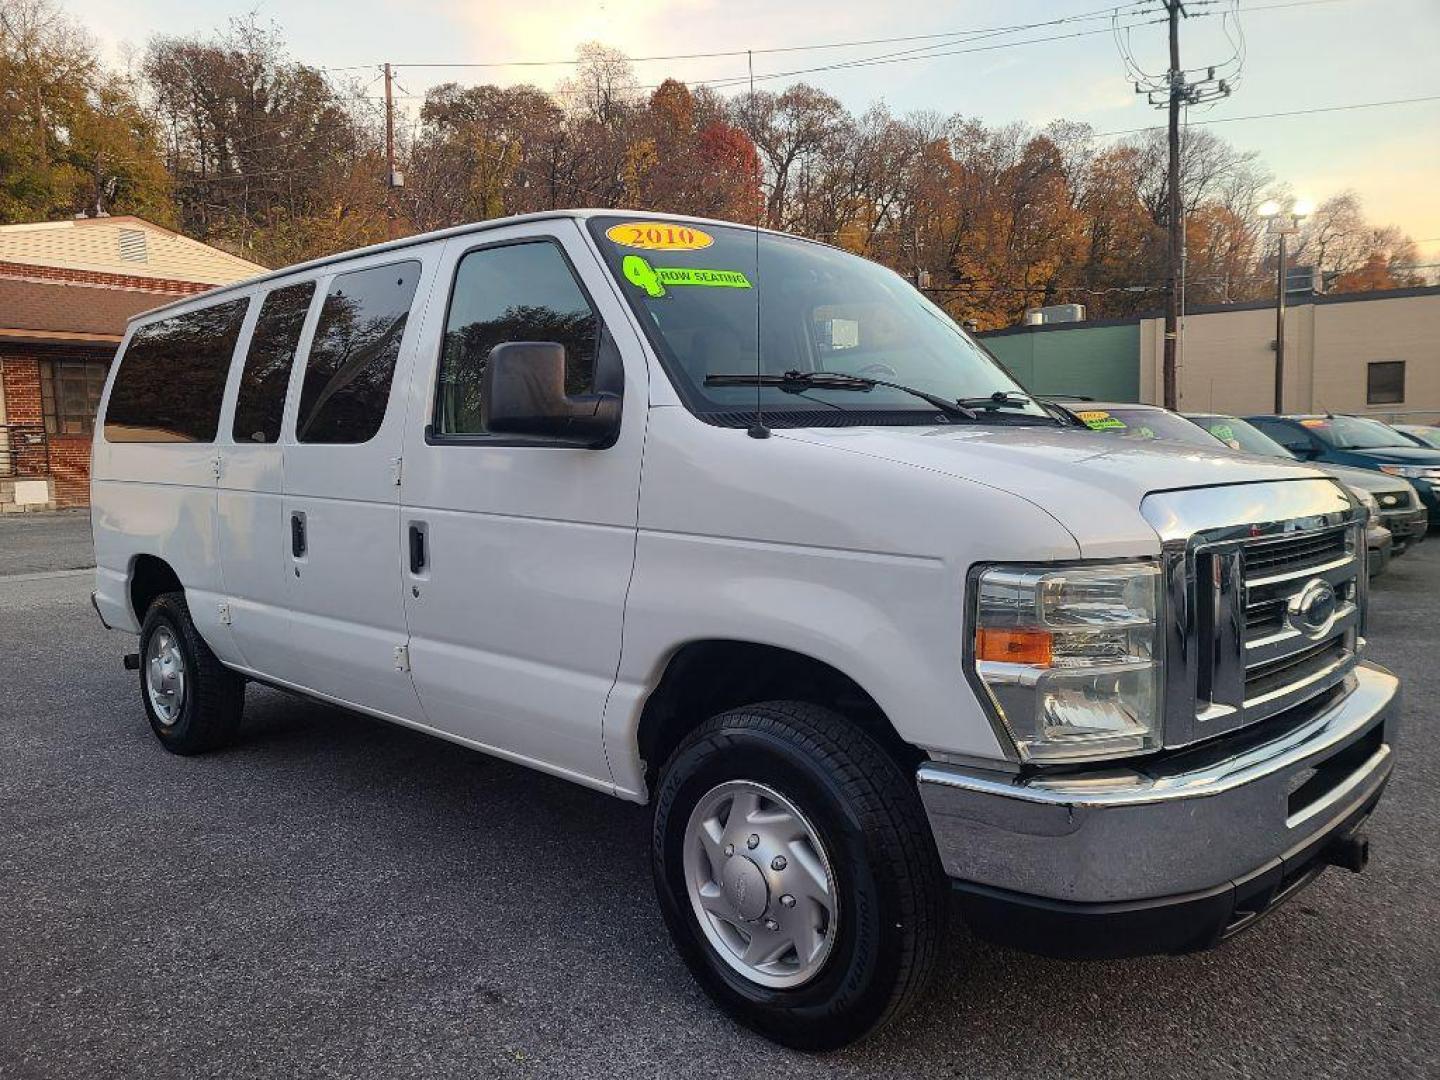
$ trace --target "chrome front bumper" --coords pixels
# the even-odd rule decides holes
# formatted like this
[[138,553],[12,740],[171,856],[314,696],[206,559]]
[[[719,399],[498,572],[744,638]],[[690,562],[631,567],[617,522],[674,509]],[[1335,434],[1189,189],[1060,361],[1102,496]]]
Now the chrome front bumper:
[[1363,662],[1355,669],[1353,688],[1303,724],[1270,738],[1240,731],[1214,744],[1126,768],[1092,769],[1063,776],[1019,777],[931,762],[918,770],[919,787],[945,871],[957,881],[1034,898],[1078,904],[1113,904],[1193,894],[1249,878],[1328,832],[1340,832],[1375,799],[1391,774],[1400,708],[1399,680],[1383,669]]

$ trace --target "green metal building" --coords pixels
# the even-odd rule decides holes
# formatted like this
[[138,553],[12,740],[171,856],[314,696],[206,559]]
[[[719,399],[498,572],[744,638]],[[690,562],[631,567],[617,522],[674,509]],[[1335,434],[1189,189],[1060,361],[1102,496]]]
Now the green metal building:
[[1024,325],[977,335],[982,344],[1031,392],[1043,395],[1079,395],[1099,400],[1136,401],[1140,400],[1140,319],[1132,319]]

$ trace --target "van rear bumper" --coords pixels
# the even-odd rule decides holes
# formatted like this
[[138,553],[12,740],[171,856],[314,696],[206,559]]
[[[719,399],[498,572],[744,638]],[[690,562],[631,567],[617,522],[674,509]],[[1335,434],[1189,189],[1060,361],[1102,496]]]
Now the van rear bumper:
[[977,934],[1053,956],[1091,957],[1186,951],[1213,945],[1292,894],[1334,861],[1359,862],[1358,829],[1378,801],[1392,771],[1400,702],[1398,679],[1381,668],[1362,663],[1355,672],[1353,688],[1304,723],[1275,736],[1244,735],[1132,767],[1019,777],[928,762],[917,773],[921,792],[943,865]]

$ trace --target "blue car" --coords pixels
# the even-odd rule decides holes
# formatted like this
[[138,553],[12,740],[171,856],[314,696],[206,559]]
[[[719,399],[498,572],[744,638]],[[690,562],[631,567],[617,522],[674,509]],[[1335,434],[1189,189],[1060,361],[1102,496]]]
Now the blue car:
[[1440,449],[1419,446],[1402,434],[1382,422],[1365,417],[1317,415],[1249,416],[1248,421],[1301,459],[1379,471],[1410,480],[1429,512],[1432,525],[1440,518]]

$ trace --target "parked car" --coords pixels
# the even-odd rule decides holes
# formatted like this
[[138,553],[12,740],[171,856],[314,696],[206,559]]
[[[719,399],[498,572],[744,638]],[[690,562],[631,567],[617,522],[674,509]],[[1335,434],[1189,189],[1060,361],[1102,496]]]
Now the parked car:
[[[1360,657],[1368,588],[1360,569],[1365,516],[1338,484],[1307,466],[1155,441],[1109,441],[1050,416],[941,311],[893,272],[827,245],[720,222],[608,211],[563,211],[485,222],[304,263],[133,318],[106,383],[93,445],[94,604],[104,623],[140,638],[128,657],[153,734],[177,755],[211,750],[235,738],[249,678],[332,702],[653,807],[651,860],[660,907],[679,954],[708,993],[737,1019],[790,1046],[822,1049],[855,1040],[915,1002],[938,965],[953,897],[975,934],[1055,956],[1100,957],[1206,949],[1251,924],[1331,864],[1361,870],[1368,850],[1361,830],[1392,773],[1399,701],[1396,677]],[[583,876],[596,874],[579,820],[552,823]]]
[[1386,425],[1370,418],[1326,415],[1250,416],[1249,421],[1302,460],[1374,470],[1405,478],[1412,483],[1428,511],[1432,522],[1440,522],[1440,450],[1421,447]]
[[1111,435],[1139,439],[1162,439],[1213,450],[1216,440],[1202,432],[1197,432],[1194,425],[1179,414],[1158,406],[1136,403],[1096,401],[1087,399],[1057,397],[1048,399],[1064,407],[1092,430]]
[[[1062,406],[1093,430],[1128,439],[1160,439],[1213,451],[1217,443],[1238,451],[1243,449],[1234,438],[1225,438],[1190,418],[1155,405],[1058,398],[1053,402]],[[1380,522],[1380,505],[1365,489],[1346,482],[1347,489],[1365,506],[1370,519],[1366,529],[1367,565],[1370,578],[1383,573],[1395,551],[1395,542],[1390,530]],[[1282,449],[1277,456],[1289,461],[1296,460]],[[1382,482],[1400,486],[1406,482],[1385,478]]]
[[1413,424],[1392,424],[1391,426],[1417,445],[1429,448],[1440,449],[1440,426]]
[[[1317,465],[1343,483],[1369,507],[1373,502],[1373,514],[1394,538],[1394,554],[1399,555],[1426,538],[1430,518],[1413,485],[1407,480],[1381,472],[1316,461]],[[1235,416],[1210,414],[1187,414],[1186,418],[1214,436],[1238,450],[1263,456],[1294,460],[1292,452],[1248,422]],[[1371,548],[1373,573],[1377,554],[1375,547],[1376,540],[1372,538]],[[1361,492],[1371,497],[1367,502]]]

